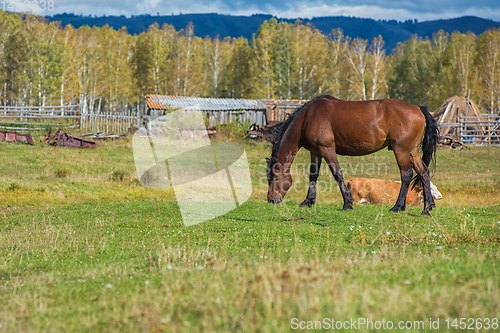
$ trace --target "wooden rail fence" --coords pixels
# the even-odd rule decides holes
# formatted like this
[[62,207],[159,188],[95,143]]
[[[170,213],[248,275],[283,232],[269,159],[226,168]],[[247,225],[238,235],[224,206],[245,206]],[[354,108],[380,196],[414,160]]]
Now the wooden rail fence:
[[476,146],[488,145],[491,146],[500,146],[500,119],[499,115],[482,114],[478,117],[459,116],[459,120],[458,135],[462,143],[469,144]]
[[70,105],[68,106],[0,106],[0,128],[5,130],[28,131],[28,130],[33,131],[44,130],[48,127],[78,128],[80,117],[80,109],[79,105]]
[[450,134],[442,137],[443,138],[453,139],[463,144],[478,146],[500,146],[500,115],[483,114],[479,116],[467,116],[459,115],[457,118],[458,123],[441,123],[437,125],[441,128],[451,128],[451,131],[444,131]]
[[[141,110],[125,109],[119,112],[103,111],[99,113],[87,112],[86,107],[82,113],[80,105],[62,106],[0,106],[0,130],[15,131],[39,131],[46,130],[50,127],[57,128],[72,128],[80,130],[85,133],[101,131],[110,134],[121,134],[125,132],[133,125],[140,125],[144,119]],[[500,115],[488,114],[483,114],[479,116],[467,116],[459,115],[455,124],[439,124],[440,127],[451,127],[455,130],[451,132],[455,139],[462,143],[477,146],[487,145],[492,146],[500,146]],[[238,117],[242,121],[249,120],[256,123],[270,121],[283,121],[286,114],[301,105],[304,101],[265,101],[267,118],[263,111],[251,113],[243,111],[213,111],[207,112],[207,116],[214,122],[223,123],[230,121],[234,117]]]
[[110,134],[112,133],[121,134],[127,131],[131,126],[133,124],[140,125],[140,118],[133,111],[129,109],[118,113],[110,112],[92,113],[81,115],[80,124],[80,129],[84,132],[97,132],[101,131]]
[[138,112],[130,109],[123,110],[119,112],[105,111],[98,113],[93,113],[81,112],[80,105],[70,105],[68,106],[47,106],[43,107],[37,106],[0,106],[0,129],[12,131],[45,131],[50,127],[56,128],[77,129],[86,132],[95,132],[102,131],[106,133],[116,133],[120,134],[126,132],[131,125],[140,123],[140,117],[137,116]]

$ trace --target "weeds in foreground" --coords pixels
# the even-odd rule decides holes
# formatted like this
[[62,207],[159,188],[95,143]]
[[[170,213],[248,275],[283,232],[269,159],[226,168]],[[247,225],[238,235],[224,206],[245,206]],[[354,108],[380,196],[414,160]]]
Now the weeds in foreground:
[[118,181],[120,181],[121,182],[125,180],[127,176],[127,172],[123,170],[114,170],[111,175],[111,180]]
[[72,172],[71,171],[69,168],[65,167],[62,167],[55,170],[55,176],[59,178],[66,178],[70,176]]

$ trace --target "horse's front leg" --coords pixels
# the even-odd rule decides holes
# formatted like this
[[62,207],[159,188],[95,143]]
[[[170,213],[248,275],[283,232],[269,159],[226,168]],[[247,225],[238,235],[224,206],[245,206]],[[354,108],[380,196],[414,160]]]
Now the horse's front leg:
[[336,153],[334,147],[325,147],[321,149],[320,148],[320,152],[327,163],[333,176],[337,183],[339,187],[343,197],[344,203],[343,210],[353,210],[352,205],[354,200],[351,194],[344,181],[342,172],[340,168]]
[[300,205],[300,207],[310,207],[316,203],[316,184],[319,174],[322,158],[321,156],[311,152],[311,160],[309,180],[309,186],[306,198]]

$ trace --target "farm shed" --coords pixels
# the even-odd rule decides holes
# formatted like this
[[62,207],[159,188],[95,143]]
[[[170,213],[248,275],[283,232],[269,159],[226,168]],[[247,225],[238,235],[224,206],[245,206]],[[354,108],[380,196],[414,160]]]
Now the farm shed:
[[441,136],[452,136],[459,133],[456,131],[459,127],[460,118],[465,117],[479,121],[480,115],[477,105],[471,100],[461,96],[454,96],[445,101],[441,105],[433,114],[440,127],[440,132]]
[[261,101],[267,106],[267,118],[269,122],[281,122],[285,120],[287,114],[293,113],[294,111],[309,100],[293,100],[289,99],[285,100],[277,100],[265,99]]
[[498,115],[488,114],[481,114],[476,104],[471,100],[465,97],[455,96],[446,100],[433,114],[439,126],[441,139],[449,140],[452,139],[463,143],[477,145],[500,145],[500,119]]
[[208,117],[210,126],[232,122],[238,120],[242,122],[247,122],[261,126],[267,125],[266,110],[266,105],[260,100],[238,99],[208,98],[158,95],[146,94],[147,111],[147,115],[153,118],[162,116],[167,110],[176,109],[198,110],[204,113]]

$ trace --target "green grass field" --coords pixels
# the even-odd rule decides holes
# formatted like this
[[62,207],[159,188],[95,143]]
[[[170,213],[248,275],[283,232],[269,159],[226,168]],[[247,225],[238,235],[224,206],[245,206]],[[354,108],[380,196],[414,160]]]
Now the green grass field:
[[[437,151],[437,167],[432,179],[444,196],[430,218],[419,216],[423,207],[410,207],[403,214],[388,213],[390,206],[355,206],[353,211],[341,211],[341,196],[332,176],[322,169],[317,205],[311,209],[297,208],[305,196],[309,157],[306,151],[298,153],[293,171],[294,185],[282,206],[266,204],[265,159],[270,153],[270,145],[263,143],[248,143],[245,148],[250,163],[253,187],[252,198],[235,210],[217,219],[187,228],[183,224],[173,191],[149,190],[141,187],[136,177],[130,139],[122,139],[88,150],[0,143],[0,332],[290,332],[295,327],[310,332],[328,331],[329,320],[358,322],[344,331],[388,331],[376,323],[403,323],[404,331],[458,331],[498,331],[500,316],[500,148],[474,148],[458,151],[445,149]],[[398,180],[399,174],[392,152],[384,151],[363,157],[339,157],[345,177],[364,176]],[[372,327],[360,324],[359,318],[372,321]],[[430,323],[439,319],[439,330],[431,329]]]

